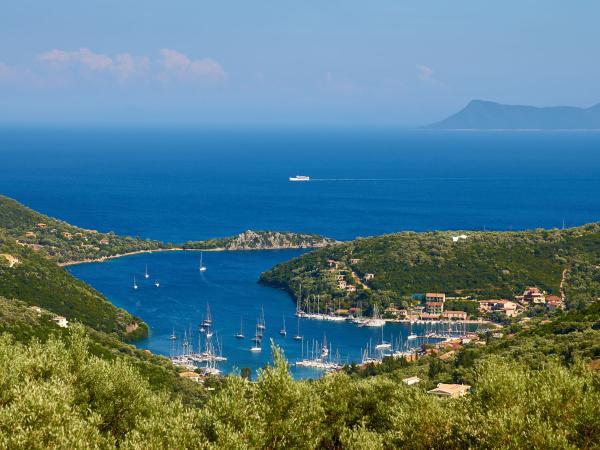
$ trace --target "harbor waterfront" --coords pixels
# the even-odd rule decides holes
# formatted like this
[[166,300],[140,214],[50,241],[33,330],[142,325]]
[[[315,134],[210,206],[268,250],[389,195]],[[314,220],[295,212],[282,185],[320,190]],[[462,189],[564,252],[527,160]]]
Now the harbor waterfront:
[[[184,340],[196,356],[207,350],[207,334],[198,329],[207,318],[207,305],[210,309],[212,335],[210,339],[214,354],[227,359],[209,364],[227,374],[235,369],[250,368],[254,372],[272,361],[270,341],[281,347],[290,362],[292,374],[297,378],[320,377],[332,364],[359,363],[364,359],[366,350],[369,358],[377,355],[382,339],[381,327],[360,327],[349,321],[316,320],[296,317],[296,305],[286,292],[260,285],[257,280],[260,273],[278,263],[302,254],[303,250],[212,252],[204,255],[203,263],[207,271],[199,272],[200,253],[191,251],[167,252],[134,255],[98,263],[87,263],[68,267],[69,271],[104,294],[116,305],[142,318],[150,327],[149,339],[136,342],[136,346],[167,356],[177,356],[184,353]],[[383,328],[383,339],[397,348],[414,347],[428,340],[435,343],[432,326],[421,323],[413,323],[412,330],[420,338],[408,340],[412,325],[406,322],[387,322]],[[264,312],[264,328],[260,351],[250,351],[257,323]],[[322,352],[324,338],[329,355],[325,364],[314,364]],[[286,336],[281,335],[284,317],[287,330]],[[240,332],[240,324],[244,332],[244,339],[235,338]],[[439,331],[446,331],[447,325],[439,324]],[[138,289],[131,287],[134,275]],[[469,324],[468,329],[473,331],[478,324]],[[206,360],[200,360],[198,364],[204,367]],[[149,277],[144,277],[147,264]],[[155,280],[160,280],[160,287],[155,286]]]

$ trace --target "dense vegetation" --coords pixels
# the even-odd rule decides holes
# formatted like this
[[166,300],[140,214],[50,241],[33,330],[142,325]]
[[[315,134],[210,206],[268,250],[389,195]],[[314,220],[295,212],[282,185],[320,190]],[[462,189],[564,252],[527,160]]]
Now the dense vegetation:
[[[254,383],[234,375],[226,378],[200,407],[185,406],[181,401],[152,390],[146,378],[123,359],[107,360],[95,357],[89,350],[89,341],[77,327],[65,340],[51,339],[42,344],[33,341],[28,347],[13,343],[9,337],[0,338],[0,448],[113,448],[265,448],[276,449],[299,448],[328,448],[375,449],[379,448],[446,449],[479,448],[586,449],[600,448],[600,376],[576,357],[568,364],[550,357],[536,369],[526,362],[515,362],[501,356],[480,357],[463,370],[473,386],[471,394],[459,399],[440,399],[425,393],[442,371],[434,371],[431,381],[423,367],[407,367],[373,377],[359,377],[340,373],[315,381],[292,381],[282,354],[275,348],[275,366],[265,368]],[[405,375],[421,371],[424,382],[417,386],[406,386],[399,380]]]
[[171,245],[155,241],[119,236],[112,233],[101,233],[95,230],[87,230],[47,216],[30,209],[12,199],[0,195],[0,229],[4,230],[7,235],[51,258],[58,262],[79,261],[95,259],[137,251],[170,247]]
[[[560,295],[560,283],[565,270],[565,289],[568,300],[589,302],[600,294],[600,272],[597,266],[600,259],[600,224],[591,224],[586,226],[561,230],[536,230],[517,232],[464,232],[468,237],[455,243],[452,238],[462,232],[401,233],[361,239],[312,252],[279,265],[261,275],[261,282],[286,289],[297,299],[301,285],[304,295],[319,294],[326,302],[329,297],[337,304],[337,297],[348,306],[361,301],[365,304],[403,302],[412,294],[428,292],[444,292],[451,296],[479,298],[511,298],[528,286],[537,286],[556,295]],[[346,281],[357,286],[357,292],[350,294],[336,286],[336,275],[344,274]],[[352,278],[352,272],[362,279],[366,273],[374,273],[374,278],[367,282],[369,289],[365,289]],[[331,270],[327,260],[339,261],[340,270]]]
[[[182,398],[186,403],[197,404],[203,399],[206,391],[197,385],[179,377],[171,362],[167,359],[136,348],[123,342],[113,335],[101,332],[87,326],[75,325],[86,331],[89,354],[110,361],[120,360],[125,361],[139,372],[146,379],[153,390],[168,392],[173,397]],[[49,339],[59,339],[69,345],[70,329],[60,328],[51,320],[55,313],[44,309],[39,312],[22,301],[0,297],[0,335],[6,334],[13,341],[28,345],[33,341],[45,342]]]
[[147,336],[147,327],[143,322],[122,309],[117,308],[102,295],[85,283],[77,279],[50,260],[27,247],[16,244],[12,238],[8,237],[0,229],[0,255],[8,255],[12,261],[12,265],[6,256],[0,256],[0,296],[19,299],[30,305],[36,305],[66,317],[70,321],[78,321],[99,331],[115,334],[123,338],[132,339]]

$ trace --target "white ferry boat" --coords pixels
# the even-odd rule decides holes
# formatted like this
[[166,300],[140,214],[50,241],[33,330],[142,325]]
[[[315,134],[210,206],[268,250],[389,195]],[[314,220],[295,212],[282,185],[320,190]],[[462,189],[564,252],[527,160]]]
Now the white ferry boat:
[[296,176],[290,177],[289,176],[289,181],[294,182],[306,182],[310,181],[310,177],[309,176],[297,175]]

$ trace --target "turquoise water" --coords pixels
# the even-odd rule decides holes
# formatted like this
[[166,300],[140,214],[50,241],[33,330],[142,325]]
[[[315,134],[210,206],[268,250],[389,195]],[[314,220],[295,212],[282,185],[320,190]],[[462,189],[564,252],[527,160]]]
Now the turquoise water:
[[[437,132],[384,129],[313,129],[299,130],[98,129],[2,128],[0,132],[0,192],[43,212],[83,227],[175,242],[230,235],[249,229],[263,229],[314,232],[342,240],[403,230],[474,229],[502,230],[582,224],[600,219],[600,132]],[[197,253],[140,255],[104,263],[71,267],[72,273],[95,286],[115,303],[146,320],[151,326],[151,338],[140,345],[165,354],[170,352],[168,336],[173,329],[195,328],[209,301],[228,361],[223,368],[259,367],[270,360],[268,350],[253,356],[247,350],[249,343],[233,339],[243,314],[247,333],[251,334],[259,306],[264,304],[269,336],[282,346],[291,361],[301,355],[299,343],[278,336],[284,314],[290,331],[295,329],[294,304],[285,293],[255,284],[260,272],[299,253],[291,252],[206,253],[209,270],[202,276],[197,271]],[[361,329],[349,324],[303,321],[301,330],[308,340],[328,338],[343,360],[358,359],[362,347],[377,338],[377,330]],[[145,263],[162,284],[158,289],[142,278]],[[287,177],[298,174],[309,175],[315,180],[308,183],[289,183]],[[401,325],[386,325],[386,337],[407,332]],[[141,288],[134,292],[131,288],[132,275],[136,273]]]

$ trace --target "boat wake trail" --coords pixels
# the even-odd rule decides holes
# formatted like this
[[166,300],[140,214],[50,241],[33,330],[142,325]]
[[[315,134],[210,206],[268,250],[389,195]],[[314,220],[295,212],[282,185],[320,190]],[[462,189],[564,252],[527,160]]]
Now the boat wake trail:
[[319,178],[321,179],[315,178],[311,178],[311,183],[312,181],[319,182],[317,181],[324,182],[365,182],[386,181],[410,181],[410,178]]

